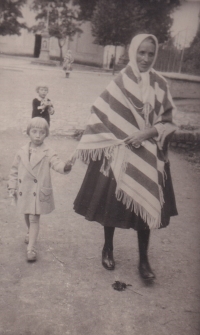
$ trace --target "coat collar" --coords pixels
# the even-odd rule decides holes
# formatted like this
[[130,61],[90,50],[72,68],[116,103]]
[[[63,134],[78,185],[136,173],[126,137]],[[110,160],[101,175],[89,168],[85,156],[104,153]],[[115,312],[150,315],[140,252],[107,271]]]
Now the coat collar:
[[30,164],[29,158],[30,142],[21,148],[21,155],[20,153],[21,159],[22,161],[27,170],[34,176],[35,176],[33,169],[46,155],[46,153],[48,149],[45,145],[44,143],[40,146],[36,148],[36,152],[32,158],[33,158],[31,163]]
[[42,98],[38,95],[36,98],[37,100],[41,102],[44,101],[48,101],[50,99],[46,97],[44,98]]

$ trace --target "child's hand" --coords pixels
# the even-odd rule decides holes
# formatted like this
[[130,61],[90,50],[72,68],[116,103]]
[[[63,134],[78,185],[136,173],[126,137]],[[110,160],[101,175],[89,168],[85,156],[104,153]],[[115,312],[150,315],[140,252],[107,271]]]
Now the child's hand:
[[49,103],[46,99],[46,102],[45,100],[43,104],[44,108],[49,107]]
[[70,172],[72,168],[72,164],[71,161],[67,161],[65,164],[64,168],[64,172]]
[[70,157],[70,158],[66,163],[64,168],[64,172],[68,172],[71,171],[72,167],[74,164],[76,160],[75,156],[75,152],[73,152],[73,153]]
[[53,106],[52,102],[50,100],[46,100],[46,102],[45,100],[46,106]]
[[16,191],[15,189],[9,189],[9,197],[15,197]]
[[17,201],[16,194],[16,190],[14,189],[9,189],[9,196],[11,199],[11,206],[16,206],[16,199]]
[[49,104],[48,109],[49,114],[52,115],[56,112],[55,111],[54,108],[52,104]]
[[52,102],[50,100],[44,99],[41,101],[41,107],[44,108],[48,107],[52,105]]

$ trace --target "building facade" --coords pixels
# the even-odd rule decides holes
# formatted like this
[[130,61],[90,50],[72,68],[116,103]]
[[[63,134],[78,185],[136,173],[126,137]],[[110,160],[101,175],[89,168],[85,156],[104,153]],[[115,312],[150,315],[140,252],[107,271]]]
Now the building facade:
[[[72,40],[67,40],[63,48],[63,55],[66,53],[67,49],[71,49],[75,60],[75,62],[102,67],[109,68],[111,64],[111,59],[115,54],[116,64],[124,53],[124,48],[119,46],[115,51],[115,46],[106,46],[104,47],[94,43],[94,38],[91,31],[91,22],[86,22],[81,25],[82,32],[75,35]],[[41,35],[32,33],[22,28],[20,36],[14,35],[0,36],[0,53],[28,56],[38,58],[40,54],[41,44]],[[183,2],[182,6],[174,14],[174,23],[171,30],[173,36],[177,35],[178,37],[183,35],[183,40],[186,41],[186,33],[188,41],[191,33],[190,40],[194,37],[198,26],[198,16],[200,5],[200,1],[188,0]],[[30,8],[31,0],[28,0],[28,2],[24,7],[22,11],[23,15],[23,21],[25,21],[28,27],[30,27],[36,24],[35,17],[36,14]],[[60,54],[60,49],[56,38],[51,37],[49,47],[50,57],[54,59],[59,58]]]
[[[82,33],[78,33],[74,36],[72,40],[67,40],[63,47],[63,55],[65,55],[67,49],[71,49],[76,63],[77,62],[83,64],[109,68],[112,55],[115,53],[114,46],[108,46],[104,47],[94,43],[94,38],[92,35],[90,22],[84,22],[81,27]],[[25,29],[21,29],[21,36],[15,35],[0,36],[0,53],[18,55],[22,56],[26,56],[38,58],[40,54],[41,44],[41,34],[35,34]],[[31,11],[30,6],[30,0],[29,0],[27,5],[25,5],[22,11],[23,15],[23,19],[26,23],[29,28],[36,24],[35,17],[35,12]],[[49,45],[50,57],[55,59],[60,57],[60,50],[57,39],[51,36]],[[123,47],[117,47],[116,58],[117,61],[123,52]]]

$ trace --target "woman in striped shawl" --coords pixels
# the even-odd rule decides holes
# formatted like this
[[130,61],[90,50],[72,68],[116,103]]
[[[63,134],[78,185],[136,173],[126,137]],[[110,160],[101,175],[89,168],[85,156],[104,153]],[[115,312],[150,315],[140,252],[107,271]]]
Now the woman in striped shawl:
[[132,228],[137,230],[139,251],[139,271],[142,278],[152,280],[155,276],[149,264],[147,253],[151,229],[166,227],[169,223],[171,216],[177,215],[174,193],[170,173],[169,161],[167,153],[169,137],[176,129],[172,122],[172,113],[174,106],[166,80],[152,68],[155,62],[158,50],[158,43],[155,36],[146,34],[139,34],[133,38],[129,50],[130,62],[108,86],[92,106],[91,116],[76,151],[76,157],[89,164],[84,180],[74,203],[75,212],[83,216],[90,221],[96,221],[104,226],[105,243],[102,252],[102,265],[108,270],[114,270],[115,266],[113,255],[113,239],[115,228]]

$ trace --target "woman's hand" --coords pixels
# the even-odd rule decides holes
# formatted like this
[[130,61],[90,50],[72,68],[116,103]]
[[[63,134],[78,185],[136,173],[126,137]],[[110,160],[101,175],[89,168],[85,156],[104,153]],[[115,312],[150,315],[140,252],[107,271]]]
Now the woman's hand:
[[129,136],[125,139],[125,143],[133,146],[137,148],[139,148],[142,144],[142,143],[144,140],[143,136],[142,131],[137,131],[139,132],[136,132],[133,134]]
[[139,148],[145,140],[147,140],[153,137],[154,137],[158,136],[158,132],[157,132],[156,128],[152,127],[153,128],[146,128],[148,129],[138,131],[129,136],[125,139],[125,143],[133,146],[137,148]]

